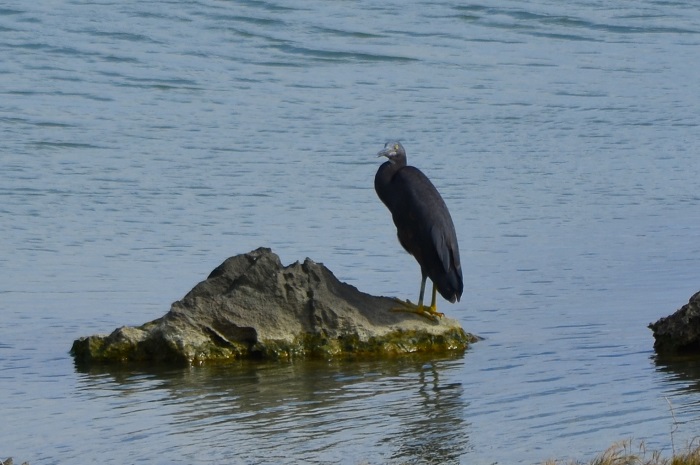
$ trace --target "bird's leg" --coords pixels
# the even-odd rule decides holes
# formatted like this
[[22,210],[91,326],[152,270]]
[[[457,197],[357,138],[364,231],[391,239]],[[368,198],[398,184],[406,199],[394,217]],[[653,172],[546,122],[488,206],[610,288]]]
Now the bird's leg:
[[425,311],[436,317],[443,317],[444,315],[443,313],[437,312],[436,298],[437,294],[437,290],[435,285],[433,282],[432,295],[431,304],[429,308]]
[[433,283],[433,288],[432,299],[430,307],[424,307],[424,298],[425,286],[427,279],[427,274],[422,273],[421,286],[417,305],[412,304],[410,301],[398,301],[402,305],[399,307],[392,308],[391,311],[413,313],[437,322],[440,317],[444,316],[444,314],[437,312],[436,305],[436,288]]
[[424,295],[425,287],[427,279],[427,275],[424,273],[422,273],[421,281],[420,294],[419,292],[418,306],[417,304],[418,309],[422,311],[423,307]]

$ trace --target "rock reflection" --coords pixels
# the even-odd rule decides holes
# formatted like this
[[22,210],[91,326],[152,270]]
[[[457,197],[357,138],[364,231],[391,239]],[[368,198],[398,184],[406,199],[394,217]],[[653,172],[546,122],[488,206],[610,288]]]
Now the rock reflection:
[[430,360],[423,357],[405,357],[386,361],[333,362],[307,361],[283,364],[265,363],[239,363],[231,366],[205,367],[163,371],[131,371],[100,368],[81,369],[81,393],[93,397],[109,395],[115,397],[115,416],[119,400],[128,404],[134,423],[151,411],[166,422],[149,432],[141,429],[141,434],[157,436],[159,441],[169,441],[186,451],[190,445],[201,452],[203,446],[214,454],[210,459],[242,461],[246,463],[458,463],[460,457],[469,452],[469,423],[465,421],[467,405],[458,375],[462,362],[460,358]]
[[660,356],[656,355],[654,360],[658,372],[666,374],[671,382],[685,390],[696,392],[700,392],[700,356],[696,355],[680,356]]
[[664,374],[668,395],[664,396],[669,405],[669,412],[673,422],[672,430],[675,434],[677,443],[682,443],[680,437],[686,437],[687,442],[691,443],[697,439],[697,420],[700,413],[700,400],[698,396],[700,389],[700,355],[687,355],[685,356],[658,356],[654,357],[657,371]]

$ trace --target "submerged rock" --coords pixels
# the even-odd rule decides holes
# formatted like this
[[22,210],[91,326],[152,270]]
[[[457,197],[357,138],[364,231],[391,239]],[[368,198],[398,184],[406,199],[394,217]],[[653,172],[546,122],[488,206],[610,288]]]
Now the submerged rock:
[[654,347],[655,351],[660,354],[700,354],[700,292],[696,292],[689,300],[688,304],[683,306],[670,316],[659,319],[656,323],[649,324],[649,328],[652,329],[655,340]]
[[417,315],[389,311],[398,304],[395,298],[370,296],[339,280],[324,266],[309,259],[283,267],[277,255],[267,248],[260,248],[249,253],[231,257],[214,269],[206,280],[198,284],[181,300],[174,303],[168,313],[162,317],[138,327],[120,327],[107,336],[101,335],[80,338],[74,342],[71,352],[77,362],[127,362],[132,361],[188,364],[244,358],[272,358],[366,356],[389,355],[414,352],[464,351],[476,337],[465,332],[457,321],[444,317],[435,323]]

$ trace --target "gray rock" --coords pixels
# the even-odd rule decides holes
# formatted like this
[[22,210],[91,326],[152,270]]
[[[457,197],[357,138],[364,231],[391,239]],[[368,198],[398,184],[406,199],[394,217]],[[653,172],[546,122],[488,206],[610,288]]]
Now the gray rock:
[[700,354],[700,292],[697,292],[690,298],[688,303],[669,316],[660,319],[655,323],[650,324],[648,328],[652,329],[655,340],[654,347],[655,351],[660,354]]
[[77,362],[128,362],[132,361],[192,364],[243,358],[352,357],[388,355],[415,352],[463,351],[478,338],[465,332],[457,321],[446,317],[434,322],[416,315],[389,311],[398,304],[396,299],[369,295],[339,280],[324,266],[309,259],[283,267],[277,255],[267,248],[260,248],[249,253],[231,257],[214,269],[206,280],[198,284],[181,300],[174,303],[167,315],[138,327],[120,327],[107,336],[101,335],[80,338],[74,342],[71,352]]
[[[14,465],[14,462],[12,457],[10,457],[5,460],[6,461],[0,461],[0,465]],[[22,465],[29,465],[28,462],[23,462]]]

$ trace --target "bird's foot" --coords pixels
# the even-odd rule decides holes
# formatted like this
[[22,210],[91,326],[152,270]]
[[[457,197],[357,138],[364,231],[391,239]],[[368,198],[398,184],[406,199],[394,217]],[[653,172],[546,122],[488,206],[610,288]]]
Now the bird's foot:
[[413,313],[433,321],[437,322],[440,318],[444,317],[444,314],[440,312],[437,312],[436,306],[426,306],[421,304],[419,305],[414,304],[407,300],[403,301],[396,299],[400,306],[392,308],[391,311],[394,312]]

